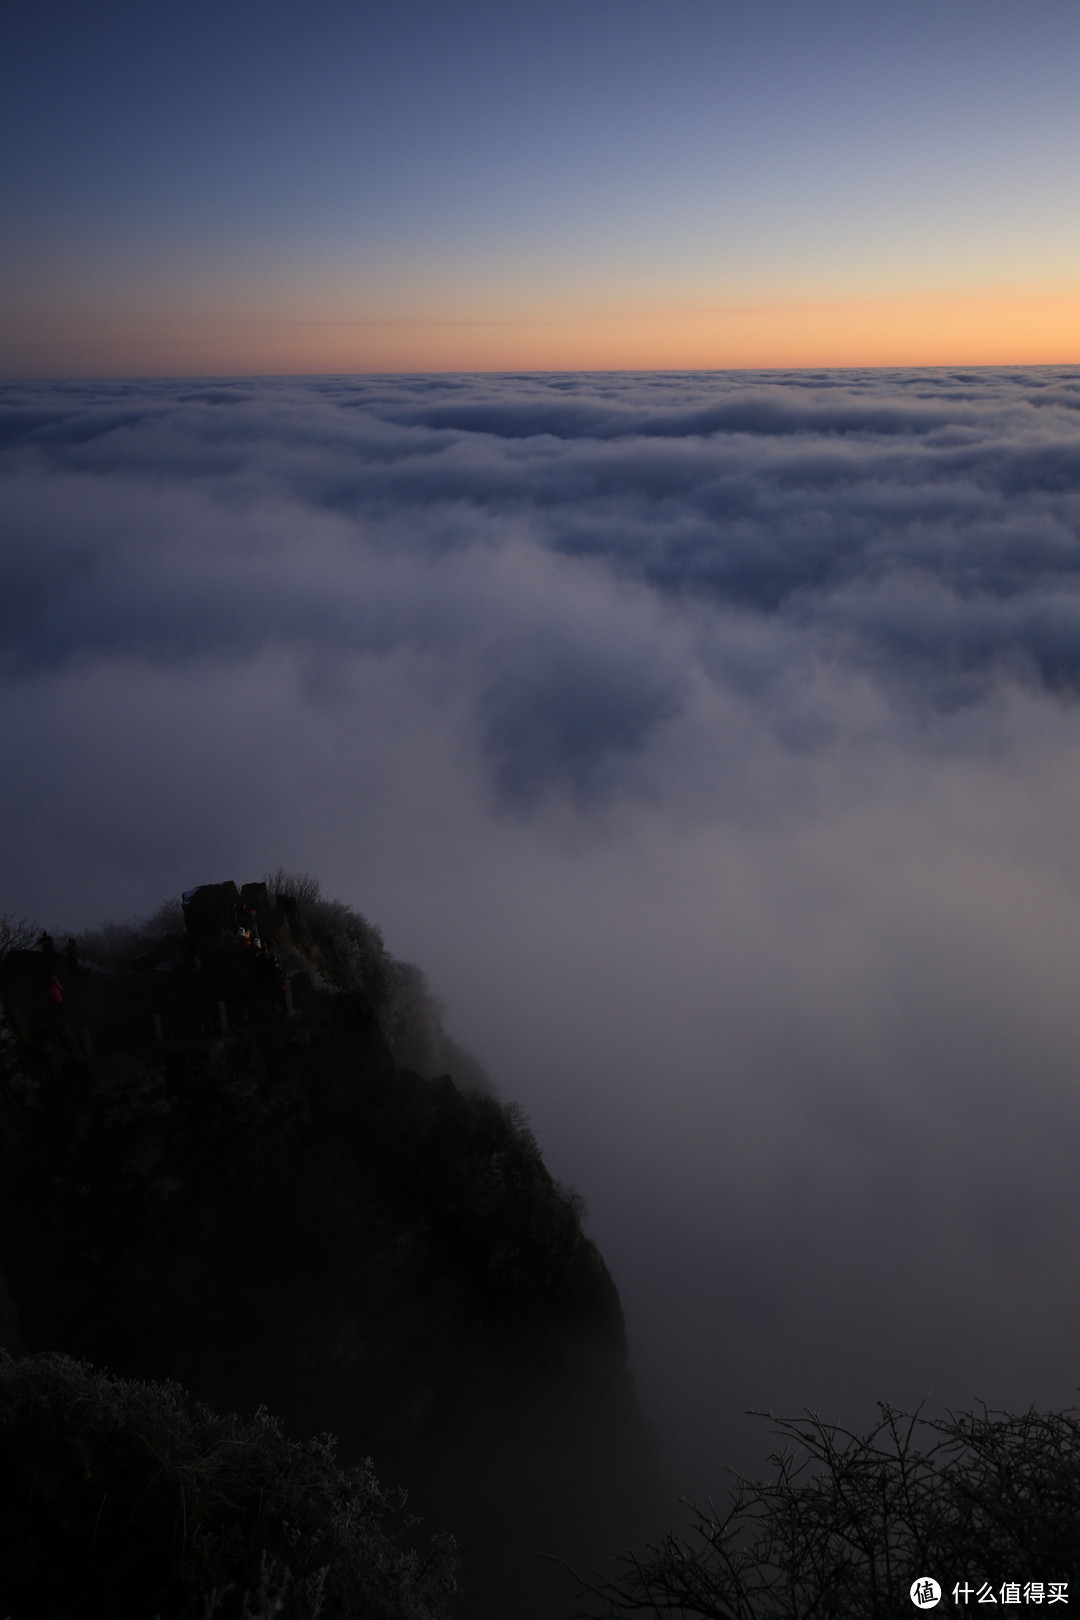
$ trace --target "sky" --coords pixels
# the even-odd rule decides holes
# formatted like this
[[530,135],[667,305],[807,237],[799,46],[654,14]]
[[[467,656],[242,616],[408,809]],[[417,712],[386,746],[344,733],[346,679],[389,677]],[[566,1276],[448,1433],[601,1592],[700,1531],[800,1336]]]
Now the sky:
[[1070,0],[910,0],[904,6],[849,0],[586,0],[363,3],[194,0],[183,7],[119,0],[98,8],[46,0],[0,2],[0,377],[160,376],[909,365],[1066,364],[1080,360],[1077,68],[1080,14]]
[[871,1424],[878,1398],[910,1407],[1068,1405],[1076,1398],[1080,1243],[1080,841],[1080,368],[454,376],[5,383],[0,399],[0,910],[66,931],[150,912],[195,884],[304,870],[382,927],[390,951],[419,963],[446,1006],[446,1026],[529,1116],[552,1173],[580,1191],[625,1305],[635,1374],[679,1492],[720,1495],[725,1461],[762,1468],[769,1438],[748,1408]]

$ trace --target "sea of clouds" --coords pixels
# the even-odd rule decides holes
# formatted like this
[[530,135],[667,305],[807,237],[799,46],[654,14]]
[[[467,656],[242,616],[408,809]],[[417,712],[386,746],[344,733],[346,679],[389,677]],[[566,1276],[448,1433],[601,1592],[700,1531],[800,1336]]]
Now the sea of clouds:
[[447,1026],[529,1112],[553,1173],[579,1187],[623,1297],[641,1389],[681,1492],[719,1491],[724,1460],[757,1466],[768,1436],[739,1415],[749,1406],[869,1421],[874,1404],[1069,1403],[1080,1380],[1080,543],[1080,370],[456,377],[5,385],[0,395],[0,909],[65,929],[150,910],[182,888],[277,867],[310,871],[382,926],[390,949],[421,964],[448,1007]]

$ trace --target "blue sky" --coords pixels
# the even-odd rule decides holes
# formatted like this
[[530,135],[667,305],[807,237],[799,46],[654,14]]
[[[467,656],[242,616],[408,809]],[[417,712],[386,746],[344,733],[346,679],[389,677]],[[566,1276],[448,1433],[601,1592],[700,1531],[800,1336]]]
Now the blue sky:
[[[572,5],[388,5],[5,6],[0,128],[7,158],[0,197],[4,302],[0,364],[5,371],[125,370],[128,359],[151,371],[276,370],[414,369],[525,364],[546,349],[559,365],[725,363],[785,363],[904,359],[903,334],[919,329],[927,361],[1073,359],[1078,231],[1072,181],[1080,155],[1075,91],[1080,17],[1069,4],[824,5],[588,0]],[[750,305],[764,311],[750,337],[726,311]],[[1044,345],[1037,353],[998,353],[1007,343]],[[877,299],[876,323],[849,311]],[[957,327],[956,299],[976,312]],[[946,352],[960,327],[965,353]]]

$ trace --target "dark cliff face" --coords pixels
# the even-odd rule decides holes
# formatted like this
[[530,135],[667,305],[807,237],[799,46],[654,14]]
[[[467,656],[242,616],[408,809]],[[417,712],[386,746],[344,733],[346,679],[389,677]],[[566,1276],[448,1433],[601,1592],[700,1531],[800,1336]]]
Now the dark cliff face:
[[[565,1613],[566,1582],[539,1552],[591,1563],[632,1540],[658,1497],[652,1450],[635,1407],[617,1292],[568,1195],[554,1184],[526,1127],[490,1096],[459,1090],[450,1076],[426,1079],[397,1065],[378,1014],[362,992],[319,993],[298,977],[291,986],[295,1017],[243,950],[225,938],[194,967],[190,951],[139,974],[70,974],[61,1012],[44,1003],[42,958],[27,952],[0,971],[11,1035],[0,1119],[2,1262],[29,1348],[62,1350],[131,1377],[175,1379],[220,1409],[270,1407],[293,1433],[337,1432],[345,1460],[371,1455],[381,1478],[408,1486],[430,1529],[451,1529],[461,1540],[465,1614],[505,1617]],[[226,1001],[228,1033],[221,1033],[216,1004]]]

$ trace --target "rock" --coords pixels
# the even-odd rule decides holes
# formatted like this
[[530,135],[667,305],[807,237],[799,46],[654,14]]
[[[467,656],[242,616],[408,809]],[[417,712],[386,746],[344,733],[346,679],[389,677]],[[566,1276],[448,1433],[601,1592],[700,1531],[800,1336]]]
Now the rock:
[[182,903],[185,923],[193,948],[205,950],[229,936],[235,936],[240,925],[240,893],[234,881],[202,885],[184,892]]

